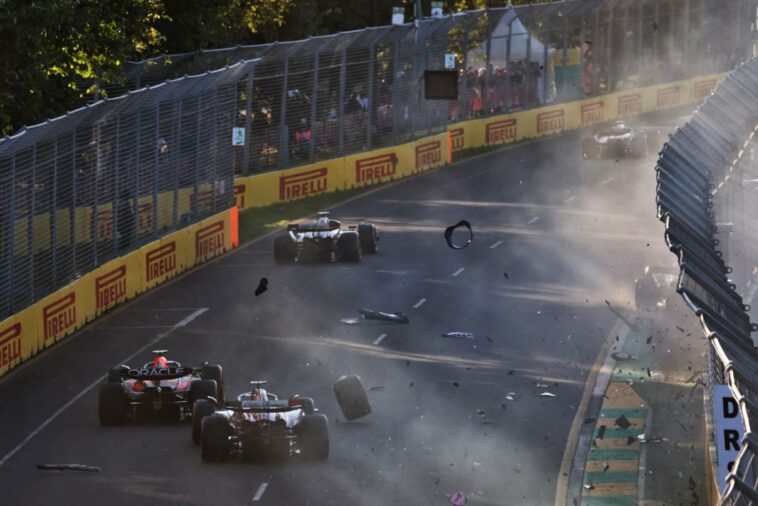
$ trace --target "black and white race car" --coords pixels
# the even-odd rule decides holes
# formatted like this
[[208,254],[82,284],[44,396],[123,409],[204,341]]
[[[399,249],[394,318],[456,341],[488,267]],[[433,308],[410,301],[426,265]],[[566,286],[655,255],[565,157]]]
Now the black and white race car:
[[612,123],[600,126],[594,129],[591,136],[583,137],[582,142],[582,154],[584,159],[614,158],[618,159],[627,158],[640,158],[655,153],[660,149],[661,135],[657,129],[634,128],[620,121]]
[[107,377],[107,383],[100,385],[98,395],[98,406],[99,418],[101,425],[117,425],[129,421],[140,421],[149,415],[165,421],[178,422],[191,416],[193,400],[210,398],[223,400],[223,373],[220,365],[204,364],[196,368],[183,366],[178,362],[165,358],[166,350],[154,350],[155,358],[141,367],[132,367],[124,364],[110,370]]
[[311,224],[289,224],[286,232],[276,237],[274,243],[274,258],[277,263],[283,263],[324,261],[359,262],[363,254],[372,254],[377,252],[379,236],[375,226],[370,223],[361,223],[356,226],[351,226],[345,229],[340,221],[330,218],[328,212],[320,212]]
[[248,459],[264,459],[278,457],[298,457],[309,460],[325,460],[329,454],[329,435],[326,415],[317,413],[312,399],[296,396],[282,400],[262,387],[265,381],[252,381],[253,389],[238,396],[236,401],[220,403],[212,399],[195,400],[193,407],[193,418],[192,439],[195,444],[201,444],[201,459],[207,462],[222,461],[232,457],[242,457]]

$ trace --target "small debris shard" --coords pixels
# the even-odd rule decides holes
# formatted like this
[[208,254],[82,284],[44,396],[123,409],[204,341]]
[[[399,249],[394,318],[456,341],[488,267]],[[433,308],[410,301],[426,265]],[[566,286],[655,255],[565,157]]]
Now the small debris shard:
[[609,468],[609,464],[606,462],[605,461],[603,468],[603,472],[606,472]]
[[646,344],[651,344],[653,337],[651,334],[650,336],[648,336],[646,340]]
[[463,492],[461,491],[457,491],[451,498],[450,502],[455,506],[462,506],[466,504],[467,500]]
[[601,440],[605,438],[604,437],[606,430],[606,426],[604,425],[600,425],[598,429],[598,432],[596,438]]
[[622,413],[615,421],[615,425],[619,427],[620,429],[624,430],[630,427],[632,425],[631,424],[626,417]]
[[625,353],[613,352],[612,354],[611,352],[611,357],[617,361],[628,361],[637,360],[640,358],[639,357]]
[[37,464],[36,468],[40,470],[74,471],[87,472],[92,472],[97,473],[101,472],[101,468],[96,466],[87,465],[79,464]]
[[557,395],[547,391],[539,394],[540,397],[548,397],[552,398],[557,397]]
[[458,382],[454,382],[451,384],[455,387],[459,387],[460,386]]
[[[627,439],[627,446],[629,446],[635,442],[635,438],[631,436],[628,436]],[[644,441],[639,441],[642,442]]]
[[409,323],[408,317],[401,312],[387,313],[389,312],[376,311],[368,309],[361,309],[357,311],[361,316],[367,320],[373,320],[388,321],[398,323]]
[[367,391],[377,391],[382,390],[386,387],[382,386],[372,386],[367,389]]
[[505,395],[505,399],[511,401],[515,401],[519,399],[521,395],[514,392],[509,392]]
[[475,335],[473,333],[469,332],[453,331],[454,332],[449,332],[441,334],[442,337],[446,337],[462,339],[475,339]]
[[549,385],[544,383],[536,382],[535,385],[538,388],[549,388]]
[[592,482],[588,482],[584,484],[584,489],[589,490],[594,490],[595,487],[594,486]]
[[254,293],[256,297],[261,295],[262,294],[267,291],[268,281],[269,280],[265,277],[264,277],[260,279],[259,284]]
[[340,322],[349,325],[357,325],[361,322],[359,318],[344,318],[340,320]]

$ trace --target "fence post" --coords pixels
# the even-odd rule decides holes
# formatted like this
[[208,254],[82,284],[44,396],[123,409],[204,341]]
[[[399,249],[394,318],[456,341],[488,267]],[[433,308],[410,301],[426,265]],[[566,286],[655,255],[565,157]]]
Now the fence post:
[[400,85],[398,81],[400,62],[400,44],[396,39],[393,53],[393,68],[392,91],[392,136],[393,144],[398,144],[398,116],[400,113],[401,107],[399,103]]
[[[213,93],[213,134],[211,138],[212,150],[213,156],[212,167],[213,169],[211,186],[211,214],[215,214],[217,210],[216,199],[217,201],[217,190],[216,186],[218,181],[218,154],[219,148],[218,144],[219,136],[218,128],[219,120],[219,114],[218,101],[219,91],[217,87]],[[221,135],[225,135],[223,131]]]
[[551,16],[548,14],[545,26],[543,46],[543,65],[541,70],[542,80],[542,99],[541,103],[547,103],[548,95],[548,75],[547,75],[549,66],[548,61],[549,54],[548,51],[551,22],[550,24]]
[[489,18],[489,9],[486,9],[484,14],[487,22],[487,39],[485,49],[485,73],[484,90],[482,90],[482,102],[485,115],[489,115],[491,106],[489,100],[489,96],[491,77],[491,49],[492,29],[492,25]]
[[643,0],[639,5],[638,10],[637,51],[638,58],[635,59],[636,63],[636,71],[638,78],[638,85],[643,86],[641,85],[647,84],[642,82],[643,54],[642,55],[643,50],[644,16],[644,8],[647,0]]
[[29,212],[28,240],[29,244],[28,255],[29,255],[30,277],[30,288],[31,300],[34,301],[34,224],[36,192],[36,153],[37,147],[36,142],[32,149],[32,167],[31,190],[31,202]]
[[563,41],[562,62],[565,67],[568,63],[568,17],[569,17],[565,11],[562,12],[563,22]]
[[282,95],[280,107],[279,144],[279,169],[289,167],[289,134],[286,122],[287,96],[288,82],[288,76],[289,56],[285,57],[282,81]]
[[250,160],[252,137],[252,113],[253,78],[254,68],[253,66],[248,73],[246,88],[246,105],[245,128],[245,144],[243,150],[243,175],[249,175]]
[[199,184],[198,184],[200,177],[200,150],[202,134],[203,130],[201,129],[203,117],[204,95],[202,92],[198,97],[198,103],[197,122],[195,154],[194,158],[195,162],[195,175],[193,183],[193,187],[191,211],[191,218],[193,222],[198,221],[199,205]]
[[524,100],[522,106],[530,107],[532,105],[530,101],[530,92],[532,84],[531,81],[531,73],[530,69],[531,63],[531,52],[532,30],[532,24],[530,19],[525,25],[526,31],[526,53],[525,64],[523,67],[523,73],[522,78],[523,82]]
[[160,171],[161,167],[160,166],[161,160],[159,147],[160,145],[160,102],[156,106],[155,124],[156,122],[155,138],[150,150],[154,153],[154,165],[152,207],[152,234],[154,238],[158,235],[158,215],[157,211],[158,203],[158,184]]
[[[686,1],[688,2],[684,2],[684,22],[683,35],[684,33],[683,42],[683,49],[682,64],[683,68],[689,68],[689,36],[688,36],[690,28],[690,2]],[[690,77],[689,72],[683,77]]]
[[[172,142],[169,146],[169,155],[171,159],[171,163],[173,176],[173,191],[174,195],[172,205],[172,229],[178,228],[178,211],[179,189],[179,154],[182,135],[182,98],[175,99],[174,110],[174,124],[178,132],[177,134],[173,136]],[[235,109],[235,115],[238,113]]]
[[508,36],[506,42],[506,59],[505,86],[507,101],[507,109],[509,112],[512,108],[512,81],[511,83],[512,76],[511,59],[512,37],[512,30],[513,22],[517,19],[515,16],[508,22]]
[[654,21],[656,28],[653,32],[653,61],[658,63],[659,59],[659,44],[660,22],[660,2],[656,2],[655,7]]
[[94,185],[92,209],[91,228],[93,247],[93,267],[98,266],[98,241],[96,225],[97,216],[98,194],[100,163],[100,147],[101,125],[100,121],[97,119],[96,124],[95,158]]
[[468,87],[468,56],[469,46],[468,31],[467,28],[464,32],[463,49],[463,65],[462,88],[460,92],[462,94],[460,102],[461,109],[460,112],[462,119],[469,119],[469,103],[468,96],[469,98]]
[[53,181],[52,205],[50,213],[51,219],[51,245],[52,267],[52,283],[53,287],[57,287],[57,218],[58,212],[57,205],[58,171],[58,150],[59,138],[56,136],[54,147]]
[[320,56],[321,48],[319,48],[314,59],[314,67],[312,83],[311,101],[310,122],[311,135],[309,141],[309,162],[315,162],[317,113],[318,85],[320,61]]
[[73,271],[76,272],[77,264],[76,218],[77,202],[78,197],[77,192],[77,181],[78,177],[77,166],[77,139],[76,130],[75,128],[72,137],[72,172],[73,176],[72,187],[72,202],[70,212],[70,236],[72,252],[72,263]]
[[16,193],[16,154],[14,153],[11,159],[11,175],[10,206],[8,217],[9,226],[8,231],[8,242],[7,247],[8,251],[9,265],[8,287],[7,289],[9,304],[8,309],[10,314],[14,314],[14,283],[15,245],[14,236],[15,238],[15,223],[16,205],[15,201]]
[[113,217],[112,224],[112,236],[114,251],[117,257],[119,252],[118,232],[118,204],[120,201],[120,159],[119,152],[120,124],[120,114],[116,118],[115,169],[114,189],[115,187],[114,198],[111,206],[111,212]]
[[612,59],[613,31],[614,9],[612,4],[608,8],[607,26],[606,33],[606,55],[605,59],[606,63],[606,86],[605,93],[609,93],[612,92],[613,86],[612,87],[614,72],[613,67],[614,63]]
[[346,49],[343,49],[341,58],[340,75],[340,86],[338,110],[339,112],[338,137],[338,155],[342,156],[344,153],[344,139],[345,117],[345,98],[346,76]]
[[137,125],[136,131],[137,133],[137,140],[136,163],[134,171],[135,176],[134,185],[134,195],[132,207],[133,213],[133,238],[129,238],[137,245],[140,233],[139,200],[139,191],[141,159],[141,145],[142,141],[141,128],[141,122],[142,112],[139,108],[136,113]]
[[375,62],[374,42],[372,41],[369,49],[370,55],[368,77],[368,90],[367,125],[366,150],[372,150],[372,135],[374,99],[374,60]]

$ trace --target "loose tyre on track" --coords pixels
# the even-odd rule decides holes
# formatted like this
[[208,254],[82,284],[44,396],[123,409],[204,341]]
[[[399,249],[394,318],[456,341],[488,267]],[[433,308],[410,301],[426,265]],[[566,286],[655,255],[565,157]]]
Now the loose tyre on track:
[[345,418],[350,421],[363,417],[371,413],[371,409],[365,389],[362,384],[359,377],[355,375],[346,375],[339,378],[333,385],[333,390]]

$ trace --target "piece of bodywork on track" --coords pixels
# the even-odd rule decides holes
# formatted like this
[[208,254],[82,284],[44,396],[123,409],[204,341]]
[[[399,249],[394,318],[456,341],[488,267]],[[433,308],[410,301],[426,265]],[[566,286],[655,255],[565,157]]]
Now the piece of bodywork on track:
[[68,471],[86,472],[90,472],[97,473],[101,472],[101,468],[97,466],[88,465],[82,464],[37,464],[36,468],[40,470]]
[[368,309],[361,309],[357,311],[364,319],[369,320],[387,321],[397,323],[409,323],[408,317],[401,312],[385,312]]
[[349,421],[355,420],[363,417],[371,413],[371,409],[365,389],[362,384],[359,376],[355,375],[342,375],[333,385],[333,390],[344,417]]
[[288,224],[287,231],[277,236],[274,241],[274,257],[277,264],[320,262],[359,262],[364,254],[375,254],[378,249],[379,235],[374,224],[364,222],[345,228],[340,221],[330,218],[329,212],[320,212],[310,224]]
[[329,454],[329,438],[326,415],[318,414],[312,399],[295,395],[287,399],[282,399],[263,388],[264,381],[252,381],[253,389],[237,396],[236,400],[218,404],[213,398],[194,401],[193,410],[192,439],[194,444],[200,444],[202,460],[208,462],[222,461],[235,457],[258,460],[262,459],[299,457],[308,460],[325,460]]
[[452,331],[453,332],[442,333],[441,336],[444,337],[462,339],[475,339],[475,334],[470,332]]

